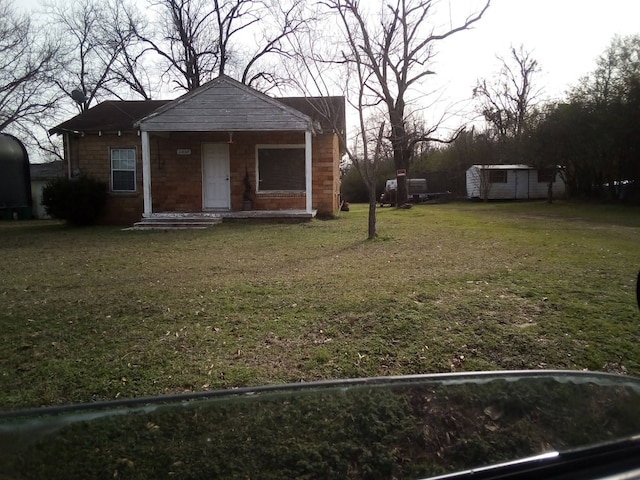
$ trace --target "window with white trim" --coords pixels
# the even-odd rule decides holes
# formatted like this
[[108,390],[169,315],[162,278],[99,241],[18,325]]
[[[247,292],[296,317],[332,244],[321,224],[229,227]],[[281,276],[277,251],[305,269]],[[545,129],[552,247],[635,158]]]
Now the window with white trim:
[[136,192],[136,148],[112,148],[110,152],[111,158],[111,190],[115,192]]
[[257,149],[258,191],[264,192],[269,191],[283,191],[296,192],[305,191],[306,187],[305,174],[305,145],[258,145]]

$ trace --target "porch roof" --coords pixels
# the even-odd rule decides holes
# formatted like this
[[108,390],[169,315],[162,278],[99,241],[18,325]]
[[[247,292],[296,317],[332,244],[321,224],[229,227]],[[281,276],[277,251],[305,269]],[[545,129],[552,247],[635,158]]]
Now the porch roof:
[[176,132],[185,131],[193,132],[212,131],[313,131],[316,123],[310,116],[276,99],[272,98],[226,76],[221,76],[200,87],[164,105],[134,124],[143,131],[157,132],[170,131]]

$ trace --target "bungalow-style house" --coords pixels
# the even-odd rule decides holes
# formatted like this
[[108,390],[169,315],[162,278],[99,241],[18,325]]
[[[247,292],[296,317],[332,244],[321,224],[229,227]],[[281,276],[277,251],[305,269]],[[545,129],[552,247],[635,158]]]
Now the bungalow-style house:
[[549,184],[552,183],[552,196],[557,197],[565,194],[565,182],[555,169],[537,169],[531,166],[521,165],[472,165],[466,172],[466,190],[468,199],[501,200],[544,199],[548,197]]
[[126,224],[182,215],[205,216],[244,216],[312,218],[316,215],[331,216],[339,210],[339,165],[342,154],[339,139],[345,128],[344,97],[314,97],[272,98],[226,76],[221,76],[172,101],[106,101],[51,129],[50,133],[63,134],[66,174],[71,178],[84,174],[109,184],[109,194],[103,223]]

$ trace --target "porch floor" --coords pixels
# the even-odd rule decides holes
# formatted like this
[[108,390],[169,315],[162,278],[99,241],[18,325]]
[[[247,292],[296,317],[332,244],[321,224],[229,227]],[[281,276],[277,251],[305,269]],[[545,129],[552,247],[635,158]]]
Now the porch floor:
[[158,230],[181,229],[202,229],[209,228],[218,224],[227,219],[238,219],[262,221],[308,221],[316,216],[317,212],[315,209],[310,213],[305,210],[252,210],[250,211],[217,211],[195,212],[159,212],[143,217],[141,221],[136,223],[129,229],[136,230]]
[[315,217],[318,211],[314,210],[310,213],[305,210],[249,210],[247,211],[233,211],[215,212],[223,218],[236,219],[290,219],[309,220]]

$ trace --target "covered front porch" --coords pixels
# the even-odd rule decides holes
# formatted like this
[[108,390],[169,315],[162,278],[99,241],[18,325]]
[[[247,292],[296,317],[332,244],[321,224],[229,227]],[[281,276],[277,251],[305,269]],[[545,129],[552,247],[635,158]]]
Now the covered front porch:
[[310,117],[284,104],[225,77],[220,77],[206,86],[162,107],[137,122],[141,136],[143,204],[142,224],[166,222],[172,219],[185,223],[189,215],[195,223],[216,218],[271,219],[309,219],[316,215],[313,179],[314,122]]

